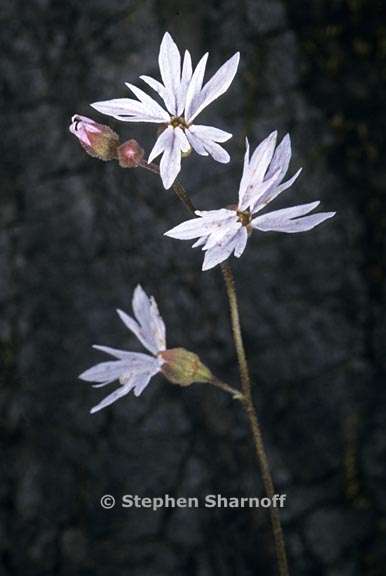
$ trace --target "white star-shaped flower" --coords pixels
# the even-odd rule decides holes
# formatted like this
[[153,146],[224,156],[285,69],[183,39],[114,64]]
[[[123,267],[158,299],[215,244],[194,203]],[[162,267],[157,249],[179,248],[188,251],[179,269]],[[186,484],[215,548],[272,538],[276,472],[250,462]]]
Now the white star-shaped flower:
[[159,313],[157,304],[153,297],[148,297],[139,284],[134,291],[132,303],[135,319],[120,310],[117,311],[122,321],[134,334],[143,345],[152,355],[127,351],[96,345],[92,347],[112,355],[116,360],[99,363],[81,374],[79,378],[88,382],[97,382],[94,386],[98,388],[109,384],[118,379],[121,386],[102,400],[99,404],[92,408],[91,413],[94,413],[106,407],[133,390],[135,396],[139,396],[148,385],[152,377],[160,371],[163,364],[162,354],[166,349],[165,325]]
[[237,207],[206,211],[195,211],[198,217],[188,220],[168,231],[165,235],[176,239],[187,240],[198,238],[193,247],[202,246],[202,250],[206,251],[202,269],[207,270],[226,260],[233,252],[236,257],[240,257],[246,246],[248,238],[253,229],[264,231],[275,231],[289,233],[295,233],[310,230],[322,222],[334,216],[336,212],[323,212],[307,215],[319,205],[318,201],[278,210],[255,216],[259,212],[282,192],[291,186],[302,170],[283,183],[291,157],[291,145],[288,133],[276,148],[277,131],[270,134],[256,149],[249,159],[249,144],[247,139],[243,172],[239,189],[239,201]]
[[214,127],[192,124],[199,113],[228,89],[237,71],[239,60],[238,52],[223,64],[210,80],[203,85],[203,81],[208,55],[203,55],[193,72],[190,53],[186,49],[181,68],[181,56],[177,46],[167,31],[162,39],[159,56],[159,65],[162,82],[148,76],[139,77],[156,91],[165,104],[166,110],[155,100],[133,84],[126,83],[127,87],[132,91],[138,100],[125,98],[93,103],[93,107],[100,112],[125,122],[147,122],[163,125],[164,129],[158,138],[147,160],[151,162],[161,154],[160,172],[164,187],[167,189],[171,187],[181,168],[181,154],[189,152],[193,148],[199,155],[206,156],[211,155],[217,162],[226,163],[230,160],[229,154],[219,145],[231,138],[232,134]]

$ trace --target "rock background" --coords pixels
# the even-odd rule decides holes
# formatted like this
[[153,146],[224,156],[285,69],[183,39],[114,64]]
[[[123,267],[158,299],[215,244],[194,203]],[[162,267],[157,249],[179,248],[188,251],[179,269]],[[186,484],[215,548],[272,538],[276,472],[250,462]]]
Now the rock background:
[[[304,166],[301,179],[276,206],[320,199],[325,209],[337,209],[337,218],[306,235],[255,234],[242,260],[232,262],[237,278],[246,345],[254,381],[254,392],[278,492],[288,494],[288,505],[282,513],[292,575],[383,576],[386,562],[385,295],[386,169],[384,159],[385,110],[386,20],[383,3],[374,0],[246,1],[108,0],[2,0],[0,54],[2,160],[0,226],[0,444],[0,575],[163,576],[170,575],[225,576],[274,575],[272,543],[267,512],[260,510],[102,510],[98,502],[103,493],[122,494],[201,496],[212,492],[228,495],[262,495],[246,421],[232,400],[201,385],[182,391],[159,378],[139,400],[130,396],[92,418],[87,413],[102,395],[77,379],[77,374],[102,357],[89,347],[94,343],[139,349],[113,312],[116,307],[130,310],[130,298],[137,281],[156,296],[167,325],[169,343],[197,351],[216,373],[236,385],[237,375],[221,273],[200,273],[201,254],[186,243],[161,238],[163,232],[186,217],[172,193],[162,190],[156,176],[100,162],[85,155],[67,129],[72,113],[93,114],[87,103],[125,95],[124,80],[135,81],[140,73],[155,73],[159,42],[166,28],[197,58],[209,49],[209,74],[237,49],[243,54],[239,73],[229,92],[200,117],[235,134],[228,147],[234,161],[225,167],[195,155],[185,161],[182,179],[199,207],[214,208],[232,201],[239,182],[245,134],[255,144],[274,128],[291,132],[295,152],[291,167]],[[152,126],[115,124],[123,138],[136,137],[149,150],[154,137]]]

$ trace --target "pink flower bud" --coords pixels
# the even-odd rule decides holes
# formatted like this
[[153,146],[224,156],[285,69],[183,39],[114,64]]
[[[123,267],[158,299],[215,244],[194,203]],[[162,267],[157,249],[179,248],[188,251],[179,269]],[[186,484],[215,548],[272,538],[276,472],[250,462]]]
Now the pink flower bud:
[[118,147],[117,151],[118,159],[119,163],[122,168],[131,168],[138,167],[142,160],[144,155],[144,151],[139,145],[137,141],[133,139],[130,139]]
[[119,137],[110,127],[97,123],[91,119],[80,115],[76,115],[72,117],[72,122],[69,129],[71,133],[77,137],[81,145],[89,155],[105,161],[117,158],[117,150],[119,143]]

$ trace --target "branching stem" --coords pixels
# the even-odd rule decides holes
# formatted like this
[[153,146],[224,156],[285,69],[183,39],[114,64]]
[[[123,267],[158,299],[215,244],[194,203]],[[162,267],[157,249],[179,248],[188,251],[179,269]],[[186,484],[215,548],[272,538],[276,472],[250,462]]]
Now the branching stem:
[[[237,391],[217,379],[212,382],[216,386],[225,390],[240,400],[248,419],[252,433],[258,462],[266,495],[272,500],[275,490],[265,449],[262,435],[253,401],[251,389],[251,383],[246,355],[242,337],[237,296],[233,274],[229,263],[225,262],[221,265],[229,303],[233,338],[238,359],[242,392]],[[275,546],[279,576],[289,576],[288,564],[283,532],[278,509],[271,505],[270,514]],[[172,187],[175,193],[191,214],[195,215],[195,208],[189,196],[181,184],[175,181]],[[150,164],[142,160],[140,166],[154,173],[159,174],[159,167],[155,164]]]

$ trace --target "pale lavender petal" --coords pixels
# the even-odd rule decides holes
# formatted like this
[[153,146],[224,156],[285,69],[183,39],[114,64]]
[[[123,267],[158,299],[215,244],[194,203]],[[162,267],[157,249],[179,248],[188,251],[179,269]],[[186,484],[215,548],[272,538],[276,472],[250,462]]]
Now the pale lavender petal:
[[183,112],[185,107],[186,97],[187,92],[192,76],[192,63],[190,54],[188,50],[186,50],[184,56],[181,78],[180,86],[178,95],[177,110],[177,115],[180,116]]
[[187,138],[184,131],[179,127],[175,128],[175,134],[177,138],[179,147],[182,152],[186,153],[190,151],[191,147]]
[[229,163],[230,159],[229,153],[219,144],[213,141],[205,140],[201,140],[202,144],[215,161],[226,164]]
[[[229,154],[218,144],[208,136],[209,132],[205,130],[202,130],[202,128],[212,128],[210,127],[201,127],[191,126],[187,132],[188,138],[193,136],[194,142],[193,147],[197,146],[201,149],[203,149],[213,157],[217,161],[223,163],[228,163],[230,159]],[[227,133],[223,133],[223,131],[219,130],[218,133],[229,134]],[[217,131],[214,127],[212,130],[216,132]]]
[[221,209],[204,211],[205,210],[195,210],[195,214],[202,217],[206,219],[207,222],[212,221],[216,221],[235,216],[235,210],[230,210],[226,208]]
[[257,211],[256,207],[260,205],[260,198],[265,195],[267,191],[271,190],[277,181],[279,170],[268,179],[261,182],[250,183],[247,187],[244,194],[242,203],[238,206],[240,210],[250,209],[252,213]]
[[180,140],[174,128],[168,127],[165,131],[167,134],[167,139],[164,152],[160,162],[160,174],[165,189],[169,189],[172,185],[181,169],[181,153]]
[[158,306],[153,296],[150,299],[151,304],[150,311],[152,330],[155,341],[159,352],[166,349],[166,330],[164,322],[159,312]]
[[290,187],[295,181],[298,177],[302,171],[302,168],[300,168],[290,179],[282,183],[277,187],[278,189],[278,194],[279,194]]
[[235,247],[234,254],[238,259],[241,256],[245,249],[248,239],[248,234],[247,230],[245,226],[242,226],[238,232],[237,237],[237,243]]
[[281,182],[287,172],[289,164],[291,157],[291,143],[289,134],[286,134],[276,149],[271,162],[268,169],[265,177],[268,179],[276,172],[279,170],[278,182]]
[[277,186],[275,185],[271,187],[262,194],[252,208],[252,212],[256,213],[262,209],[268,204],[272,201],[280,194],[291,186],[295,181],[301,173],[302,169],[299,169],[290,179],[283,183]]
[[208,236],[201,236],[192,246],[192,248],[194,248],[202,246],[207,242]]
[[127,328],[131,331],[147,350],[154,354],[158,353],[157,352],[151,340],[149,342],[148,336],[144,332],[141,326],[130,316],[123,311],[118,309],[117,312],[120,318]]
[[186,112],[186,118],[189,123],[206,107],[212,102],[226,92],[230,85],[236,73],[239,63],[240,55],[237,51],[230,59],[226,61],[208,82],[204,86],[200,92],[195,92],[196,95],[190,103],[188,110]]
[[120,398],[128,394],[133,387],[134,383],[129,386],[122,386],[118,388],[113,392],[102,400],[102,401],[91,409],[90,413],[93,414],[97,412],[110,405]]
[[157,117],[165,117],[166,121],[170,120],[170,116],[155,100],[148,95],[142,90],[134,85],[130,83],[126,82],[126,86],[133,92],[140,102],[142,102],[148,112],[152,114],[152,116]]
[[199,97],[202,86],[207,61],[209,53],[205,53],[197,65],[194,71],[186,93],[185,111],[184,115],[187,122],[190,122],[190,118],[194,107],[196,102]]
[[185,240],[193,239],[203,235],[207,236],[217,228],[221,226],[225,220],[233,220],[235,217],[235,211],[224,209],[217,210],[202,212],[196,211],[197,215],[202,217],[188,220],[178,225],[165,233],[166,236],[178,239]]
[[256,217],[251,223],[252,227],[264,231],[279,231],[291,233],[309,230],[325,220],[334,216],[336,212],[320,213],[306,217],[298,218],[307,214],[319,205],[319,201],[314,202],[275,211]]
[[96,384],[92,384],[92,387],[95,388],[99,388],[104,387],[108,385],[117,380],[117,378],[113,378],[106,381]]
[[169,111],[173,115],[177,113],[177,100],[180,86],[181,72],[181,57],[178,48],[170,35],[167,31],[163,37],[160,48],[159,59],[159,64],[161,76],[166,90],[167,107]]
[[202,156],[207,156],[209,155],[202,141],[194,135],[191,131],[191,129],[187,129],[185,133],[191,146],[195,151],[198,154]]
[[217,245],[223,245],[227,243],[230,238],[234,237],[239,230],[242,226],[241,222],[238,221],[236,215],[233,220],[229,222],[229,221],[222,222],[216,229],[212,231],[208,238],[208,239],[203,248],[203,250],[207,250],[212,248]]
[[134,394],[136,397],[140,396],[145,389],[148,385],[153,375],[153,374],[149,373],[147,374],[143,374],[137,377],[134,384]]
[[255,222],[259,222],[264,219],[267,222],[271,220],[273,222],[277,220],[281,222],[283,218],[288,219],[298,217],[306,214],[310,212],[317,207],[320,203],[320,201],[314,201],[314,202],[298,205],[287,208],[276,210],[263,215],[259,216],[252,220],[251,225]]
[[240,209],[244,205],[243,201],[245,193],[247,189],[249,182],[249,150],[250,150],[248,138],[246,138],[245,141],[246,145],[246,149],[244,157],[244,161],[242,177],[240,182],[239,191],[239,205]]
[[277,131],[274,131],[258,145],[251,158],[249,164],[249,184],[256,184],[262,182],[268,167],[272,159],[273,153],[274,153],[277,136]]
[[93,345],[93,348],[111,355],[121,360],[125,360],[127,362],[127,366],[131,366],[137,370],[147,370],[154,366],[154,357],[144,353],[126,351],[119,349],[112,348],[107,346],[97,345]]
[[150,163],[157,157],[164,152],[167,145],[169,145],[170,139],[170,132],[174,129],[169,127],[163,131],[158,137],[153,148],[150,153],[148,159],[148,163]]
[[143,103],[133,99],[123,98],[121,99],[115,99],[107,101],[97,102],[91,104],[92,107],[101,113],[111,116],[119,120],[127,122],[138,122],[161,123],[168,122],[170,119],[170,115],[159,106],[159,113],[155,114],[153,108],[149,109]]
[[238,237],[238,231],[224,244],[218,245],[206,251],[202,269],[204,271],[208,270],[214,267],[218,264],[226,260],[230,255],[234,249],[237,243]]
[[190,126],[190,132],[203,139],[222,143],[228,141],[232,136],[232,134],[220,129],[211,126],[201,125],[195,125]]
[[157,306],[154,299],[149,298],[141,286],[138,284],[134,292],[132,303],[134,314],[141,327],[142,332],[146,340],[148,345],[147,347],[155,354],[165,349],[165,326],[159,314]]
[[167,98],[165,86],[162,83],[155,79],[149,76],[145,75],[141,75],[140,78],[141,79],[145,82],[153,89],[156,91],[166,104]]
[[105,382],[109,380],[114,380],[119,378],[124,371],[128,369],[128,363],[124,360],[115,360],[117,361],[112,361],[100,363],[83,372],[83,373],[79,375],[79,379],[90,382]]
[[281,224],[274,228],[275,231],[287,233],[296,233],[301,232],[308,231],[312,229],[321,223],[328,219],[332,218],[336,213],[334,212],[323,212],[315,214],[288,221]]
[[188,240],[193,239],[199,237],[203,235],[208,236],[208,225],[203,219],[199,218],[194,218],[180,224],[164,233],[164,235],[173,238],[183,240]]

